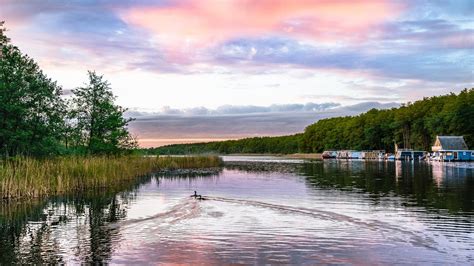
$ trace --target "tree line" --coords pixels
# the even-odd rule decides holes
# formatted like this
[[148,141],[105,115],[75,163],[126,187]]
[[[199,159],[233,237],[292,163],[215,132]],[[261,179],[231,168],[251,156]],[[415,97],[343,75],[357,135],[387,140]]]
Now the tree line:
[[127,130],[127,126],[131,119],[124,119],[123,114],[127,110],[113,103],[116,98],[113,94],[110,84],[100,75],[93,71],[88,72],[88,83],[73,90],[73,95],[67,99],[64,95],[61,86],[46,76],[35,61],[27,55],[22,53],[18,47],[14,46],[5,34],[4,22],[0,22],[0,156],[7,157],[19,155],[32,156],[45,156],[69,154],[114,154],[124,152],[137,145]]
[[373,109],[358,116],[323,119],[311,125],[306,128],[301,141],[301,149],[310,152],[319,152],[329,149],[354,149],[358,150],[371,149],[379,149],[393,152],[395,143],[400,147],[418,149],[430,151],[436,135],[463,135],[469,147],[474,146],[474,88],[465,89],[458,94],[451,93],[443,96],[427,97],[416,102],[404,104],[400,107],[387,110],[381,110]]
[[290,136],[249,138],[240,140],[204,143],[172,145],[145,150],[150,154],[178,154],[211,153],[227,154],[232,153],[278,153],[283,154],[298,153],[318,153],[325,150],[338,149],[371,150],[382,150],[393,152],[395,143],[400,147],[418,149],[430,151],[436,135],[463,135],[469,147],[474,147],[474,88],[465,89],[458,94],[452,93],[441,96],[427,97],[416,102],[403,104],[397,108],[381,110],[372,109],[365,113],[355,116],[351,116],[322,119],[306,127],[303,133]]
[[274,154],[291,153],[295,153],[299,151],[300,141],[302,134],[296,134],[296,135],[272,137],[256,137],[237,140],[233,140],[213,142],[190,144],[175,144],[156,148],[142,149],[142,152],[149,155],[172,155],[195,154],[234,154],[238,153],[242,154],[245,153],[262,154],[269,153]]

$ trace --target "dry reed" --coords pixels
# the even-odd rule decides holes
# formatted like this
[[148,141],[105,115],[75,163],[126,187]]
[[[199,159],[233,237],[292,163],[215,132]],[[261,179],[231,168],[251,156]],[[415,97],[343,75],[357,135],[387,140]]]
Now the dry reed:
[[37,159],[25,157],[12,159],[0,162],[0,199],[36,198],[53,195],[59,195],[68,192],[106,187],[157,171],[164,169],[219,167],[222,163],[221,158],[214,156],[170,157],[149,157],[128,156],[124,157],[64,157],[48,159]]

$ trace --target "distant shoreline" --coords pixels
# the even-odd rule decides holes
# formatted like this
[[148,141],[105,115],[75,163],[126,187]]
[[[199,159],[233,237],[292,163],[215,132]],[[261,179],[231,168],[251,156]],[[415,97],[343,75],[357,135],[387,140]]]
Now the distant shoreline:
[[219,154],[219,156],[273,156],[286,158],[295,159],[318,159],[322,160],[322,153],[302,153],[286,154],[282,154],[262,153],[237,153],[235,154]]

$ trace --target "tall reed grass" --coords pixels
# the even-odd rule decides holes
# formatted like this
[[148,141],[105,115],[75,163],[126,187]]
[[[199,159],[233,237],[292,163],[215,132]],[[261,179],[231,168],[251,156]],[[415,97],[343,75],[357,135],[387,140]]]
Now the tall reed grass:
[[203,168],[220,166],[222,162],[220,158],[215,156],[169,157],[147,157],[130,156],[126,157],[64,157],[48,159],[38,159],[23,157],[0,161],[0,198],[6,199],[29,198],[36,198],[46,196],[63,194],[67,192],[109,187],[117,183],[129,180],[157,171],[165,169],[192,168]]

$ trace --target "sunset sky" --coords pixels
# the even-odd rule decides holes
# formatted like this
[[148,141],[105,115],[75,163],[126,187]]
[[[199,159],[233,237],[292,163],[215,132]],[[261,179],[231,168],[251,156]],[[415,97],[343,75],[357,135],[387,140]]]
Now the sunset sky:
[[108,0],[96,1],[60,1],[52,0],[36,1],[0,0],[0,20],[5,20],[11,42],[36,60],[47,75],[62,85],[66,94],[86,81],[86,70],[96,70],[110,81],[119,104],[130,109],[128,115],[138,118],[130,127],[143,146],[155,146],[163,144],[239,138],[249,136],[290,134],[303,131],[305,126],[323,117],[361,113],[373,107],[384,108],[396,106],[400,103],[461,90],[474,85],[474,0],[435,1],[329,0],[227,0],[129,1]]

